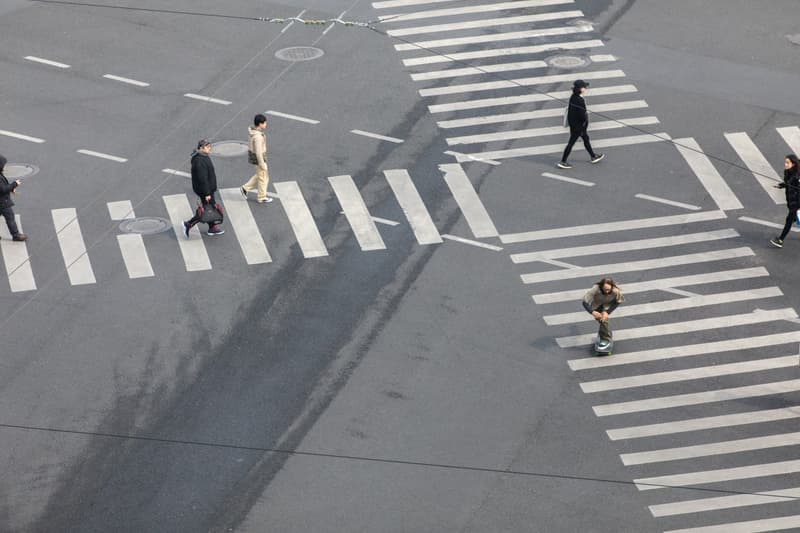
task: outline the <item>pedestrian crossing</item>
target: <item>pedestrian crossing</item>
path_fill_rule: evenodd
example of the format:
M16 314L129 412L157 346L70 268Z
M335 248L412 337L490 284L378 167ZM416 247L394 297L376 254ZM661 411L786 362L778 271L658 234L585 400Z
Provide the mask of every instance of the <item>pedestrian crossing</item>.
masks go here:
M185 236L183 222L193 217L196 199L186 193L163 195L161 208L170 222L172 231L163 235L145 236L135 233L122 233L115 235L120 258L130 279L154 278L157 274L147 248L152 239L167 239L178 247L181 264L179 268L187 272L211 271L213 266L207 245L209 238L220 239L226 254L240 252L244 265L269 265L273 260L252 203L244 198L238 188L222 188L219 194L225 217L224 227L230 229L236 239L205 236L201 233L202 224L195 225ZM71 286L97 284L91 257L99 252L85 239L80 220L85 215L74 208L52 209L53 230ZM347 175L329 177L328 182L359 248L366 253L386 250L387 246L376 222L389 223L393 228L402 224L373 216L353 178ZM459 238L441 234L412 177L406 169L389 169L382 172L386 189L392 193L407 222L407 229L420 246L442 244L447 236L455 241ZM272 182L276 192L275 210L283 209L299 249L305 259L327 257L329 250L298 181ZM441 165L441 174L475 238L497 237L498 231L466 173L458 164ZM12 241L5 224L0 224L0 249L11 293L34 291L38 288L33 272L39 259L30 257L26 243ZM106 207L111 221L117 222L137 218L134 206L130 200L109 201ZM466 240L470 244L488 246L484 243Z
M523 0L476 3L469 1L412 2L372 2L386 33L400 42L394 45L413 81L424 85L418 94L429 101L429 109L445 132L447 145L465 147L457 152L448 152L460 163L471 161L491 161L532 156L559 154L564 148L566 130L561 123L572 82L578 78L593 82L587 98L589 112L597 114L590 128L598 136L591 143L598 148L619 147L659 142L671 139L666 133L658 131L659 118L646 112L649 104L641 99L618 100L639 91L634 85L622 82L626 72L613 66L617 59L611 54L595 53L604 45L572 0ZM568 55L562 63L552 61L552 55ZM634 128L621 135L614 135L614 130ZM563 85L564 89L552 91L552 85Z
M786 305L784 291L770 283L770 273L762 266L746 264L754 259L751 248L736 244L740 237L720 210L565 228L546 229L498 236L509 248L509 256L537 306L544 306L543 321L553 329L555 344L568 354L567 361L596 416L608 422L607 437L623 447L619 455L622 464L631 469L637 490L653 492L647 503L653 519L665 521L663 531L779 531L797 526L787 502L796 502L800 477L800 460L775 460L800 445L800 433L791 426L777 427L800 419L800 406L791 400L800 390L800 381L794 375L799 363L800 328L795 309ZM598 326L578 303L590 285L602 276L613 276L627 299L612 315L616 353L606 358L590 355ZM770 515L757 521L742 520L739 511L757 506ZM585 246L585 235L613 233L614 241ZM746 493L729 484L749 480ZM702 487L703 491L692 494L690 487Z

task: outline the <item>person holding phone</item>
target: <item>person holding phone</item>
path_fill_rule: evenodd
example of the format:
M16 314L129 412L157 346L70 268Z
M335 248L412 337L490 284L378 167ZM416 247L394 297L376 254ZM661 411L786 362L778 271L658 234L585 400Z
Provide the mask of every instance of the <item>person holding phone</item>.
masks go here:
M4 156L0 155L0 213L5 219L8 228L13 240L21 242L27 240L27 236L20 232L16 223L15 216L13 209L14 203L11 197L22 182L19 178L10 183L4 174L4 168L7 160Z

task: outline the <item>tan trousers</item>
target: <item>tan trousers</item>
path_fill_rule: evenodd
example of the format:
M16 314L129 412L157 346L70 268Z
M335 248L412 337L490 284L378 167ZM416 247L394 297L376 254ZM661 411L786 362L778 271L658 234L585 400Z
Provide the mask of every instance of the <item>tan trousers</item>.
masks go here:
M257 189L257 200L262 200L266 198L266 193L269 181L269 175L268 170L256 166L256 173L242 186L246 193L250 191L250 190Z

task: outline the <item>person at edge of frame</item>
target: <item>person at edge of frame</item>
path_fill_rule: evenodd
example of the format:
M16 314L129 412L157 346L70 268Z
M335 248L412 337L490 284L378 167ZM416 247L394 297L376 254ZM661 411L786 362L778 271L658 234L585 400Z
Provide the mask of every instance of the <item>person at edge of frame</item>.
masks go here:
M19 231L16 221L13 209L14 203L11 196L21 184L23 180L17 179L10 183L4 174L4 170L7 160L4 156L0 155L0 213L5 219L8 229L13 241L23 242L27 240L27 236Z
M785 195L788 209L788 213L786 218L784 227L780 235L770 240L770 243L777 248L782 248L786 237L790 231L793 224L798 220L798 216L797 212L800 207L800 170L798 166L798 157L793 154L788 154L784 160L784 181L774 186L785 189Z

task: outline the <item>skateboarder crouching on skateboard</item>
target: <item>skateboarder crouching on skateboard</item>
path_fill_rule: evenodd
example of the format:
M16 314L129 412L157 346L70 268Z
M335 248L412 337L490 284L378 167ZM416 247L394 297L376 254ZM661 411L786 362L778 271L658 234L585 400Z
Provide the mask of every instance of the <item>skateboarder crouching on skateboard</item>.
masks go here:
M609 324L609 316L618 306L624 299L621 291L610 277L604 277L595 283L583 297L582 306L599 322L599 330L598 332L599 340L597 347L601 349L608 347L612 340L612 333Z

